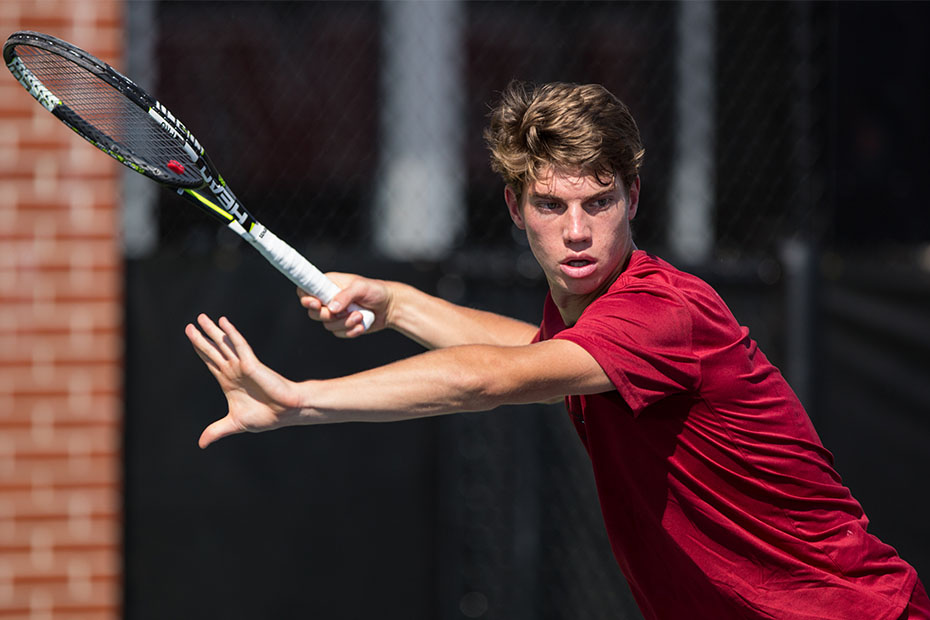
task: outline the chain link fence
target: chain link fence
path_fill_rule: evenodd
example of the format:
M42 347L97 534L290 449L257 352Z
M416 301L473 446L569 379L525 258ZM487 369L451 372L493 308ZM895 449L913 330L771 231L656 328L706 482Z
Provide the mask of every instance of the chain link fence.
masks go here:
M809 227L823 189L808 185L820 154L813 149L811 92L820 78L809 39L811 26L798 30L810 9L792 5L733 3L711 4L567 2L379 3L237 3L218 9L217 3L159 3L148 7L147 36L154 37L143 82L184 119L212 155L230 185L257 217L297 246L319 252L362 248L400 259L444 260L477 250L518 248L481 136L490 106L509 80L600 82L630 105L640 125L647 151L637 235L642 246L677 252L670 234L677 202L691 198L693 184L676 191L675 176L683 166L698 164L705 173L704 253L696 257L757 257L774 253L781 240ZM217 244L215 227L162 193L154 209L159 248L210 253ZM710 121L698 150L675 139L703 117ZM681 6L709 6L710 19L696 29ZM694 76L712 86L689 101L677 96ZM397 250L382 232L395 219L394 229L414 251ZM441 248L417 254L418 239L433 233L442 238ZM685 36L698 42L679 55ZM708 53L686 55L702 46Z

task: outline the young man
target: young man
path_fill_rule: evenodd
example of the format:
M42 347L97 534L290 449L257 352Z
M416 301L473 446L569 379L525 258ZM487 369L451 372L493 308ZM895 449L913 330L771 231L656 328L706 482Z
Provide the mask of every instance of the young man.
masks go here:
M625 106L599 85L550 84L535 88L515 83L507 88L486 132L494 169L504 178L506 205L515 224L524 231L550 286L540 327L451 304L402 284L332 273L343 290L328 307L300 291L307 312L341 337L362 335L359 313L341 313L352 301L373 310L378 318L371 331L390 327L430 348L430 352L344 378L294 383L258 361L244 338L225 317L216 324L202 314L185 332L227 396L229 413L203 430L201 447L232 433L261 431L290 425L356 421L385 421L495 408L500 405L564 400L591 459L604 518L614 552L645 618L821 618L930 618L930 604L914 570L889 547L867 533L863 510L842 484L798 399L709 285L634 247L630 226L640 204L639 170L644 152L636 124Z

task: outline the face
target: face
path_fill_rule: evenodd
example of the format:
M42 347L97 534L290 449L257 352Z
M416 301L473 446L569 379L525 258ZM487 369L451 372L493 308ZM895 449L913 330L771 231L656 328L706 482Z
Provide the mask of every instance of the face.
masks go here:
M535 183L528 184L519 200L512 188L505 189L505 200L514 223L526 232L531 250L545 273L553 298L567 324L573 324L587 305L604 292L622 271L635 247L632 240L630 223L637 211L640 183L638 178L627 189L617 174L606 187L595 175L576 171L565 171L549 166Z

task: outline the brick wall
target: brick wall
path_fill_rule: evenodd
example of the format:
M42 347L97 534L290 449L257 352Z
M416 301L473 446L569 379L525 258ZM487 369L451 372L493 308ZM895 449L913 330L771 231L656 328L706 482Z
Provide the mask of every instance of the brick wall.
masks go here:
M118 165L73 134L36 103L5 69L0 69L0 618L115 618L121 615L121 453L122 262L118 239ZM32 2L2 0L0 4L0 40L17 30L38 30L69 40L118 67L122 54L122 2L79 0L44 0Z

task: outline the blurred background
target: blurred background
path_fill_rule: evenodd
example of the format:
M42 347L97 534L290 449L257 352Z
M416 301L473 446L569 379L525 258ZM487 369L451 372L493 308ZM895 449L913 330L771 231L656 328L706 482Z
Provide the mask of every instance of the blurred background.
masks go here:
M796 389L845 481L871 518L870 528L929 579L930 539L926 526L930 458L930 226L921 178L930 163L928 3L606 2L191 2L46 0L0 2L2 31L38 30L64 38L105 59L155 94L203 143L235 192L260 220L322 268L403 280L453 301L538 322L546 286L523 240L511 224L480 136L490 107L509 80L600 82L631 106L647 145L636 243L709 280ZM419 352L418 347L389 332L346 343L330 338L298 307L292 286L250 248L170 193L120 168L65 130L9 77L0 81L0 363L0 617L215 618L547 619L640 617L607 545L587 460L562 406L517 408L389 425L347 425L232 437L203 452L195 444L201 428L226 411L222 395L183 337L183 327L201 311L232 318L267 364L294 379L338 376Z

